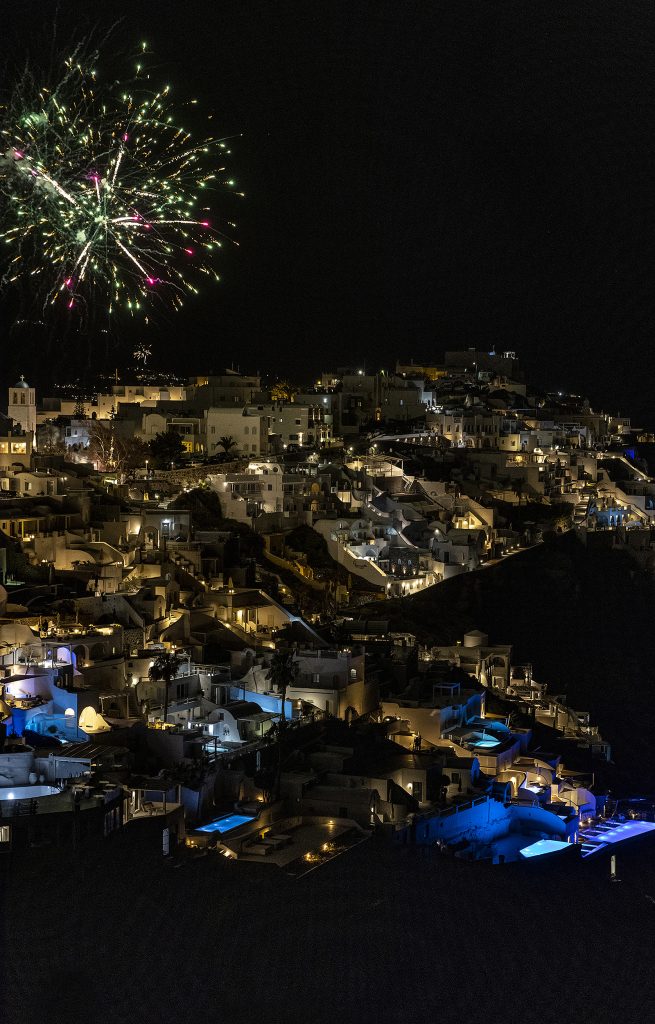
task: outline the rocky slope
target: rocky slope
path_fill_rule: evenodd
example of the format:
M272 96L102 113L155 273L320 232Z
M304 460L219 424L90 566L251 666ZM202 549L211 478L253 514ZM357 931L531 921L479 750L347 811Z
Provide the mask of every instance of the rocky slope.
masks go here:
M453 643L472 627L487 631L491 642L513 643L515 663L532 662L535 679L548 683L550 693L566 695L568 704L579 710L590 710L605 737L612 743L618 774L636 792L643 788L655 792L655 634L652 627L655 608L655 583L652 576L641 571L625 552L613 550L588 551L572 532L530 550L511 556L498 565L454 578L416 596L384 605L384 614L392 620L392 628L412 631L422 642ZM380 617L381 607L370 606L371 617Z

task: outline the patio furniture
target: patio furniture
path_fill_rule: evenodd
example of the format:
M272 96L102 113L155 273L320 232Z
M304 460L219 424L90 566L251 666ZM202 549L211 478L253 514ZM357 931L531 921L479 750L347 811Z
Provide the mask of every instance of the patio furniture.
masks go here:
M268 843L275 849L281 848L287 845L290 841L290 837L286 835L268 835L264 841L264 842Z
M266 845L262 843L255 843L246 848L247 855L265 856L271 853L272 848L270 845Z

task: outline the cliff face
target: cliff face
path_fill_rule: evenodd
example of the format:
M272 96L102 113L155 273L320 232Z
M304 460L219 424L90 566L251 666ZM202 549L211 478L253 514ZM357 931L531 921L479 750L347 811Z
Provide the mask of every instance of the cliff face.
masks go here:
M418 595L384 606L395 628L413 632L421 642L454 643L471 627L486 631L493 642L514 644L514 662L532 662L535 679L548 684L550 694L566 694L568 704L578 710L589 710L605 738L612 744L618 779L634 791L655 791L655 634L653 626L655 607L655 583L651 575L640 571L626 553L609 549L588 551L571 532L528 551L509 557L497 566L453 578Z

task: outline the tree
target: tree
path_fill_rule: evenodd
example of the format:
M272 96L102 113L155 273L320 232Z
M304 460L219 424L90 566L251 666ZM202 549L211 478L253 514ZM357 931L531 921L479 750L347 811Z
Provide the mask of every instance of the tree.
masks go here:
M294 658L295 652L292 648L280 647L273 654L266 678L270 680L282 697L282 705L280 722L286 724L285 702L287 688L295 683L299 674L299 664Z
M218 446L222 447L226 455L230 449L236 447L236 443L235 439L231 436L223 436L219 438L217 445Z
M164 700L164 722L166 723L168 714L169 698L169 687L170 683L177 675L182 660L180 656L173 652L162 652L155 659L149 669L149 679L156 682L163 681L165 685Z
M121 443L124 456L123 467L128 478L133 477L135 470L140 469L144 466L150 452L149 445L138 437L121 439Z
M143 466L149 453L149 447L137 437L121 437L116 431L112 420L106 424L97 420L91 420L88 429L89 437L88 454L100 472L114 471L121 475L125 472L130 472Z
M291 552L299 552L306 555L308 564L314 569L328 569L336 572L336 564L329 553L324 537L308 525L302 525L289 532L285 538L285 545Z
M278 755L275 788L275 798L280 799L280 790L284 734L286 729L286 712L285 705L287 688L296 682L300 671L299 665L294 656L295 652L292 648L284 647L278 647L273 655L266 678L271 681L281 696L281 713L278 725Z
M180 435L174 430L170 429L165 432L157 434L151 441L149 446L151 455L156 467L160 469L170 468L170 464L180 459L184 452L184 447Z
M89 426L89 441L88 452L97 469L101 472L112 471L121 471L125 455L122 439L118 438L112 423L108 426L95 419Z
M517 496L518 500L518 505L521 506L521 499L523 495L524 485L524 481L521 477L514 479L513 486L513 493Z
M207 488L198 487L176 496L169 504L169 510L187 510L191 512L193 525L202 530L216 529L223 518L220 500L216 492Z
M298 387L286 380L277 380L270 391L272 401L285 402L293 402L295 395L298 391Z
M46 423L38 428L37 445L39 453L48 455L57 454L66 454L67 450L64 442L62 441L59 429L55 423Z

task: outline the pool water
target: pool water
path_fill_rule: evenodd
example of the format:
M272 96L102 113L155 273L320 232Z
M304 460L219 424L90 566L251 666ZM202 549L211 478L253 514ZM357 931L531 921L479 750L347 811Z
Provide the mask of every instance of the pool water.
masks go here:
M563 851L563 850L572 848L570 844L565 841L549 839L542 839L523 848L519 851L522 857L527 859Z
M473 743L473 747L476 749L489 749L494 748L498 746L500 741L496 739L482 739Z
M60 788L48 785L36 785L24 785L0 787L0 800L18 800L40 798L57 795L61 792Z
M254 816L248 815L233 814L221 817L203 826L199 827L196 831L207 833L212 833L216 832L223 834L233 830L241 825L248 823L254 820Z

